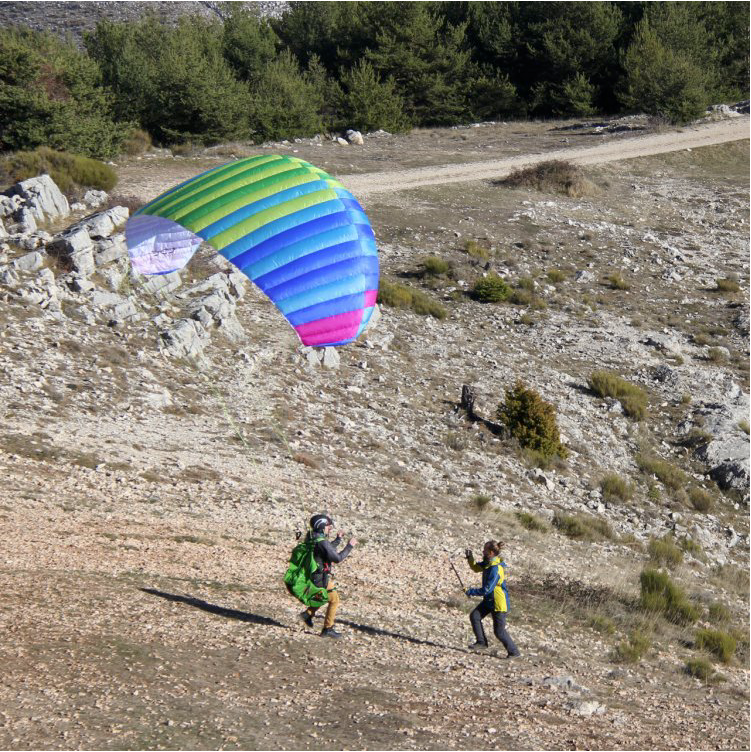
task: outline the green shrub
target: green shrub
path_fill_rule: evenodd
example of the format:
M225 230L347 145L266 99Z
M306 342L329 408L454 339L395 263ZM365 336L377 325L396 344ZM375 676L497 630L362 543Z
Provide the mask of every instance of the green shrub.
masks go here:
M527 512L518 511L514 514L524 528L531 531L546 532L548 529L547 525L535 515Z
M670 536L666 536L661 539L651 539L648 544L648 551L650 560L659 565L667 566L672 568L683 562L683 553Z
M603 371L594 371L588 379L589 386L599 397L610 397L618 400L621 404L625 413L636 420L641 420L646 416L647 404L647 394L643 389L613 374Z
M673 623L684 625L692 624L699 618L701 609L690 603L685 593L667 574L654 569L644 569L640 576L641 593L640 598L640 604L642 609L648 612L662 615Z
M67 193L77 188L93 188L108 191L114 187L117 181L117 175L111 166L94 159L58 151L42 146L31 152L16 152L4 158L2 162L2 172L8 182L18 182L47 172L63 193Z
M700 512L707 512L713 507L713 497L709 492L702 488L697 486L693 486L688 490L690 500L693 507Z
M633 486L626 480L616 474L612 473L606 475L601 479L600 484L603 494L604 499L608 501L618 500L623 501L627 501L633 496Z
M668 488L674 491L681 489L688 483L688 476L681 470L670 463L652 455L638 455L636 461L639 468L644 472L650 475L654 475Z
M740 291L740 285L736 280L728 278L721 279L716 279L716 291L726 293L736 293Z
M614 652L613 658L616 662L631 663L635 663L640 660L651 646L651 638L641 630L634 630L629 636L628 641L622 641L616 648Z
M512 389L506 389L505 400L497 409L497 418L519 442L522 447L536 450L547 456L557 455L565 458L568 450L561 444L554 406L546 401L534 390L526 387L519 380Z
M472 298L480 302L487 303L496 303L504 301L508 299L511 293L511 288L500 275L491 274L486 277L478 279L475 283L470 293Z
M564 160L549 160L529 167L516 170L498 184L514 188L531 188L542 192L563 194L573 198L593 195L598 192L596 186L584 174L580 167Z
M707 629L699 629L696 634L695 644L698 649L705 650L715 656L723 663L729 663L732 659L735 653L737 643L733 636L725 632Z
M421 315L429 315L440 320L444 319L447 314L445 308L439 303L424 293L404 285L386 280L381 280L379 289L378 298L378 303L391 307L411 310Z
M673 49L669 43L670 36L668 30L655 23L654 13L646 13L635 29L630 45L622 58L622 64L625 75L620 97L626 108L663 117L673 123L685 123L700 117L710 100L708 73L698 60L692 59L691 51L679 48Z
M751 429L748 420L742 419L744 420L739 421L738 426L742 431L748 435L749 435Z
M592 540L612 539L613 535L612 530L606 521L591 515L584 514L570 515L560 512L554 512L553 524L557 529L568 537L575 539Z
M427 256L422 261L422 270L424 275L431 276L440 276L446 274L450 269L450 265L447 261L436 256Z
M711 622L717 624L724 624L730 621L731 617L731 614L728 608L722 603L717 602L710 604L708 611L708 617Z
M568 278L568 274L564 271L557 269L551 269L547 271L547 277L549 281L553 284L557 284L563 282Z
M338 93L339 117L349 127L366 132L384 129L392 133L409 131L410 126L409 120L404 111L404 101L397 91L394 79L390 77L382 79L373 67L371 63L364 59L360 59L353 65L342 72L341 81L342 87Z

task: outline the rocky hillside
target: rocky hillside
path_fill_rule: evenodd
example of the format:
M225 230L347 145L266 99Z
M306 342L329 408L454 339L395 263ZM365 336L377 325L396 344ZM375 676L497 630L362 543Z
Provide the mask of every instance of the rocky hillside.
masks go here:
M0 197L3 233L0 260L0 430L3 626L14 639L0 648L5 674L0 690L0 746L16 748L559 748L745 748L748 738L748 141L588 168L577 196L481 181L370 195L365 204L378 238L384 280L430 297L437 317L388 306L357 345L321 352L303 348L268 300L206 247L184 272L148 279L131 271L121 229L129 209L94 191L72 208L47 177L24 182ZM295 620L298 607L279 585L295 530L322 507L362 542L341 568L343 641L330 646ZM502 653L468 654L468 609L446 560L492 536L504 540L513 608L509 628L525 657L505 662ZM505 390L521 380L554 406L567 459L548 460L524 451L496 420ZM361 151L327 142L276 144L273 148L356 173L359 155L374 161L462 134L455 130L367 140ZM684 594L693 611L643 610L639 577L645 567L659 567ZM626 398L599 397L590 384L593 371L605 371L644 391L647 411L635 416ZM470 293L475 281L496 273L506 279L514 292L505 303L480 303ZM187 165L162 153L117 168L141 175ZM510 125L473 132L468 152L484 137L513 138ZM474 420L459 404L463 383L477 392ZM209 152L190 157L196 173L217 163ZM724 653L701 630L723 635Z
M100 19L119 22L139 19L148 13L154 14L160 18L174 21L183 16L196 16L208 19L223 19L223 3L207 1L172 2L159 0L152 2L129 1L125 2L94 1L90 2L57 2L53 1L41 4L34 2L17 2L13 1L0 3L0 27L24 26L65 36L70 35L75 41L80 42L85 32L93 30ZM242 4L264 15L279 15L287 3L272 0L266 1L242 2Z

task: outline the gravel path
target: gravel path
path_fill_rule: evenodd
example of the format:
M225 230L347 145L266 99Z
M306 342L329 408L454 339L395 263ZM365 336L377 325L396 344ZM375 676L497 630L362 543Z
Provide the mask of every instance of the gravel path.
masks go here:
M409 189L432 185L502 178L514 170L544 161L564 159L581 165L603 163L707 146L749 138L749 117L742 117L737 119L693 127L676 131L612 142L584 148L568 148L507 159L411 169L398 171L338 176L339 180L352 192L359 197L376 193Z

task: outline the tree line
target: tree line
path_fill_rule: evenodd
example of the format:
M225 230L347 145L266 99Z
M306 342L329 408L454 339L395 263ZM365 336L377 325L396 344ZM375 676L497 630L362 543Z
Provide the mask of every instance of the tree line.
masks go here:
M23 28L7 29L0 38L0 151L32 149L40 144L100 158L116 155L135 128L146 131L158 144L213 143L237 139L273 140L347 128L396 131L508 118L542 118L644 112L677 124L699 117L709 103L747 98L749 74L749 4L730 2L293 2L280 18L260 18L239 4L227 3L223 22L190 17L171 25L149 15L136 22L103 21L85 35L83 48L48 34Z

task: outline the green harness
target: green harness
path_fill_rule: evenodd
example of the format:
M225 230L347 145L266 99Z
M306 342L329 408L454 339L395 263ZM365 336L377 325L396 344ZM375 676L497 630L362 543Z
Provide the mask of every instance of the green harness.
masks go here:
M297 545L293 550L289 561L289 565L284 577L284 582L290 594L309 607L318 607L328 603L329 594L327 589L318 587L312 582L312 576L319 568L314 556L314 549L317 542L324 539L324 536L313 537L307 536L305 540Z

